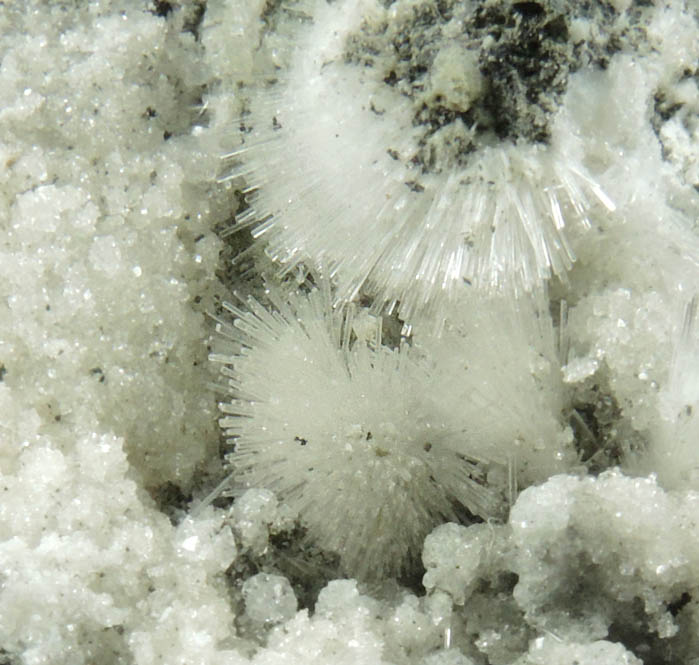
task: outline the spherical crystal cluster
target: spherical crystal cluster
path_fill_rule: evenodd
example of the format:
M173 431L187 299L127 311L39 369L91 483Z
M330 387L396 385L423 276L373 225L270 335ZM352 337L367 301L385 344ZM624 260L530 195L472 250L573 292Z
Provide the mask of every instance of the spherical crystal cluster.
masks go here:
M268 253L287 271L302 263L325 267L332 273L339 300L348 301L365 291L381 304L398 305L401 317L411 319L423 313L437 316L467 281L493 289L508 284L529 292L554 275L564 277L575 258L565 227L588 227L596 209L608 212L615 206L567 143L563 152L555 136L568 130L557 122L557 111L570 74L603 48L591 40L578 43L570 36L569 20L559 3L460 2L355 0L334 3L312 2L303 4L304 18L292 26L270 22L274 50L282 36L289 38L288 58L251 92L250 107L242 122L241 142L242 170L254 191L248 216L259 221L253 233L264 240Z
M222 426L235 445L233 460L235 481L249 487L271 488L301 515L312 541L339 555L344 570L355 577L376 578L410 572L426 535L442 520L457 520L460 510L485 518L503 515L503 495L486 484L488 471L506 477L507 458L494 461L492 442L475 430L478 424L450 413L449 405L439 401L443 393L430 389L435 383L430 373L440 371L405 345L395 350L380 345L380 327L359 317L353 324L351 311L333 310L324 292L289 296L289 304L277 294L273 314L253 300L248 301L246 310L231 309L239 318L224 332L244 349L231 361L238 398L223 406ZM373 328L371 340L356 336Z

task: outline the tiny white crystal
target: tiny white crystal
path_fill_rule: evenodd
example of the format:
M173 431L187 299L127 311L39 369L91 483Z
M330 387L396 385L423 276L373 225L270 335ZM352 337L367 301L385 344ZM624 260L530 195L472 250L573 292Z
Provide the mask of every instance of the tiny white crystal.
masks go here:
M284 576L260 573L247 579L243 585L242 590L247 615L254 621L261 623L278 623L292 618L296 612L297 606L296 598L288 580Z

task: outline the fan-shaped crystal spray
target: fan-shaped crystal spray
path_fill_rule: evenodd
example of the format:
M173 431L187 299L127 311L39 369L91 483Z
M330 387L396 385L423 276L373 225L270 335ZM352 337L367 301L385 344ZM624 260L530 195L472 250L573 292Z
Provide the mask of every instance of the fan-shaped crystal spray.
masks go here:
M331 266L339 300L351 300L362 289L381 303L400 304L400 316L410 320L416 313L432 315L468 281L491 288L512 283L521 290L533 290L554 274L563 276L575 258L564 228L571 223L589 225L591 210L597 203L612 211L613 204L572 154L561 154L556 146L556 112L579 53L569 37L566 16L553 2L531 3L448 1L319 0L282 6L267 16L267 50L280 60L273 76L251 91L249 113L242 119L241 148L230 156L242 162L232 175L245 175L252 206L239 222L259 222L253 232L265 240L268 253L288 271L303 262Z

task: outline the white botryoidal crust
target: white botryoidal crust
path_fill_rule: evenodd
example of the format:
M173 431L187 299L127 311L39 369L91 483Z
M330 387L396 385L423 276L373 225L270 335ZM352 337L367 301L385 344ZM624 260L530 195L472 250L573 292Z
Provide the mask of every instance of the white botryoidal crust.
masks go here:
M339 300L351 300L362 289L384 304L399 305L403 319L442 311L442 304L468 281L494 288L507 283L531 291L553 275L563 276L576 258L564 228L571 223L588 226L593 209L599 204L607 214L615 206L568 149L563 155L550 135L558 131L548 121L567 80L571 51L563 36L538 43L545 61L530 91L519 79L516 98L536 100L505 111L493 112L506 99L495 89L502 55L482 27L477 2L444 3L444 12L433 2L348 0L332 3L307 1L296 5L305 18L291 28L287 19L267 32L275 53L282 39L290 43L287 62L279 62L272 82L262 82L252 91L249 112L241 122L241 147L231 155L242 162L232 173L245 176L252 206L238 222L261 220L252 233L265 241L268 253L288 271L305 262L331 266ZM502 46L536 30L563 31L556 8L546 8L549 13L530 28L529 18L510 11ZM519 76L513 63L507 75Z
M698 553L695 517L699 495L693 491L665 492L653 478L629 478L612 469L596 477L555 476L544 484L524 491L510 513L509 521L515 550L511 566L519 579L513 595L526 614L527 621L541 630L547 629L562 638L584 641L605 638L614 624L631 625L628 616L642 611L645 630L662 641L674 639L678 663L683 661L681 653L696 650L696 628L689 623L695 608L689 606L684 614L680 613L687 601L681 601L683 593L696 594Z
M235 447L231 459L233 477L240 486L270 488L299 515L310 540L324 549L338 554L344 572L360 578L380 578L407 572L418 558L423 539L435 525L466 510L485 518L502 514L504 483L507 479L507 452L495 448L485 436L471 436L467 426L459 428L443 403L448 397L430 377L430 366L404 346L395 350L380 345L380 327L376 327L373 341L365 341L366 320L358 317L359 326L353 327L351 314L331 308L329 291L290 295L289 304L283 296L269 292L276 310L268 310L252 299L245 308L229 307L238 319L222 331L241 347L237 354L215 358L224 361L234 399L221 407L227 415L220 422ZM488 483L489 473L498 482Z
M642 665L642 661L637 658L620 643L602 640L586 643L566 642L554 636L545 636L533 640L528 653L520 659L516 661L516 665L559 665L563 663L574 663L578 665Z
M457 646L473 645L492 663L515 663L519 665L558 665L562 663L639 663L634 654L647 663L692 662L698 652L697 606L693 599L697 593L698 535L695 526L699 494L694 491L664 491L653 478L631 478L614 469L593 477L558 475L521 493L511 510L507 524L441 525L426 538L422 557L427 571L423 580L429 598L444 593L454 601L453 626L464 620L469 638L456 635ZM494 595L492 591L509 578L507 593Z

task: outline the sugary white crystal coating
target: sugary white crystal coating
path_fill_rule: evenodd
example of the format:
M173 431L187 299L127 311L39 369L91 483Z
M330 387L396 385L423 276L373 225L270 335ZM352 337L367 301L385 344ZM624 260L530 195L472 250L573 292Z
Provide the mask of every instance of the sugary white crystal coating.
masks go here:
M609 663L638 663L627 649L688 656L696 653L697 610L691 596L696 593L699 565L699 532L695 517L699 499L697 492L667 493L651 478L629 478L617 471L608 471L597 477L555 476L542 485L523 490L512 509L507 527L480 525L465 527L454 524L441 525L426 539L422 557L428 570L424 582L429 593L448 592L456 606L451 626L461 617L468 622L477 649L499 660L498 643L514 636L516 623L496 631L480 618L484 600L491 603L490 613L499 612L493 596L481 597L483 586L500 587L513 572L512 593L518 607L510 608L509 617L528 626L529 637L550 636L530 643L529 653L516 663L548 663L569 657L610 659ZM597 640L610 640L618 625L632 626L634 616L647 627L627 636L626 648Z
M326 586L319 595L314 614L311 618L307 610L302 610L290 621L271 632L265 649L261 649L252 662L256 665L276 665L280 660L296 665L323 665L329 662L345 665L360 663L382 665L390 663L382 657L383 641L380 635L379 624L375 621L380 605L372 599L359 593L355 582L350 580L337 580Z
M15 412L34 408L52 436L70 438L78 431L104 428L124 437L132 464L150 488L172 480L186 489L197 465L202 465L215 446L214 408L199 386L206 381L206 325L192 300L209 297L216 290L214 270L220 244L208 228L210 218L219 214L224 196L208 196L218 160L189 134L198 112L194 105L209 74L195 41L136 3L92 3L83 13L28 1L4 7L0 19L0 50L3 66L0 76L0 152L2 156L0 208L4 226L0 260L0 296L5 308L0 332L5 383L12 391Z
M182 28L184 17L158 18L144 2L27 3L5 3L0 12L0 290L0 493L0 567L0 644L3 658L28 664L80 665L105 659L147 665L159 662L221 662L220 641L228 635L234 617L221 579L236 554L234 538L221 513L210 509L175 527L146 492L175 483L186 496L196 471L208 466L218 440L214 402L203 388L208 378L205 340L209 334L202 312L218 289L214 273L220 244L208 226L230 206L231 197L211 186L219 162L208 137L193 138L203 84L212 76L200 47Z
M98 654L107 652L143 665L180 658L212 656L218 640L223 638L233 617L218 577L235 558L235 545L230 529L224 526L222 514L209 509L196 520L187 519L176 529L163 514L151 507L136 484L127 476L129 467L121 440L109 434L90 434L76 441L71 451L60 452L46 436L37 435L17 458L15 468L0 475L3 500L0 506L0 566L3 571L0 622L0 642L8 653L22 654L26 663L88 663Z
M623 620L636 598L652 631L662 638L671 638L680 628L667 608L686 591L691 594L696 585L696 573L699 562L699 536L695 516L699 501L699 494L692 492L680 495L667 494L650 478L626 478L617 471L606 472L596 479L556 476L540 487L527 489L521 494L510 515L515 551L512 568L519 578L514 594L530 621L541 628L572 640L585 636L589 639L604 639L612 622Z

